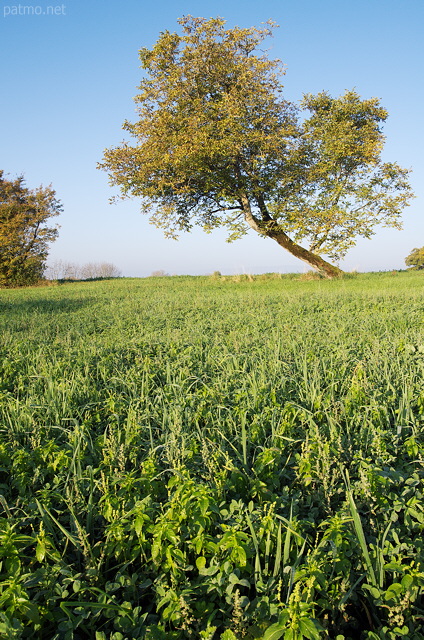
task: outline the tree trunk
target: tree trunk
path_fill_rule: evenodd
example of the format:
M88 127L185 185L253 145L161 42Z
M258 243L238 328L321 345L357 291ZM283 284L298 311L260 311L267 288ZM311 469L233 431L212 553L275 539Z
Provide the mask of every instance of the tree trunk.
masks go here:
M249 201L247 197L242 197L241 200L246 221L252 229L259 233L275 240L282 247L314 269L315 269L327 278L333 278L338 277L343 274L343 271L337 267L329 263L319 256L292 241L286 233L281 230L276 222L272 220L269 222L263 223L256 218L252 213Z
M342 270L326 261L321 257L302 247L294 242L282 231L270 231L264 235L266 235L274 240L281 246L295 256L313 268L317 270L327 278L333 278L338 277L343 274Z

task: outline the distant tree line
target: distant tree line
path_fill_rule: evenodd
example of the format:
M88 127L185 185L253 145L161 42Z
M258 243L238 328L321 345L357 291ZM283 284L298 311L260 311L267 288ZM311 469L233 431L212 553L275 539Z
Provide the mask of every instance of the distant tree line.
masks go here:
M103 278L116 278L122 275L121 271L113 264L108 262L94 263L88 263L81 265L71 262L58 260L49 264L45 272L45 277L50 280L85 280Z

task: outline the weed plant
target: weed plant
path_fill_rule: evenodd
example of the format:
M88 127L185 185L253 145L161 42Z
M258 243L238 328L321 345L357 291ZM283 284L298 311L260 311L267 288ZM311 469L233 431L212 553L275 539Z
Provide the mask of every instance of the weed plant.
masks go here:
M423 639L424 529L423 465L424 455L424 313L423 276L419 272L358 275L334 282L288 278L168 277L65 284L50 288L0 291L0 638L127 640L249 640L354 639L372 640Z

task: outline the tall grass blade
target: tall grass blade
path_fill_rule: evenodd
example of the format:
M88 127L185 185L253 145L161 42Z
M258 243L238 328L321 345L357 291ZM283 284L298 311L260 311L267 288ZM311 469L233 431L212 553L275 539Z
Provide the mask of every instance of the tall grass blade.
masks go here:
M350 488L347 488L346 492L356 534L362 553L368 574L372 586L377 587L379 586L374 570L369 553L360 517Z

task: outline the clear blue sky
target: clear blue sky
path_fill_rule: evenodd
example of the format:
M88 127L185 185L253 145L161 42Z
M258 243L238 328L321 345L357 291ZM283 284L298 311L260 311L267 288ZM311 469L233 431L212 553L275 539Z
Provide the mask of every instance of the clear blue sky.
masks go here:
M230 245L221 230L208 235L199 230L183 235L178 242L163 239L161 231L150 225L136 200L109 205L109 198L117 192L110 188L106 174L95 168L105 148L120 142L125 137L121 127L124 119L135 119L134 96L141 77L137 50L154 44L160 31L178 29L177 19L184 15L225 17L229 26L253 26L272 18L280 26L271 42L270 57L278 57L288 66L284 81L287 98L298 101L304 93L327 90L334 96L354 87L362 97L378 96L389 112L384 158L413 169L412 181L417 197L404 214L404 231L379 229L372 240L361 240L341 264L344 269L365 271L404 268L403 260L413 247L424 245L423 186L423 158L424 50L423 43L424 0L294 0L192 1L104 0L65 0L64 4L41 0L22 5L0 1L0 44L2 61L0 119L0 168L10 175L24 174L29 188L51 183L64 205L59 239L52 245L50 259L79 263L109 261L119 267L124 275L144 276L161 269L171 273L207 274L217 270L230 273L304 270L304 265L271 241L252 234ZM47 15L49 7L53 7L55 15Z

